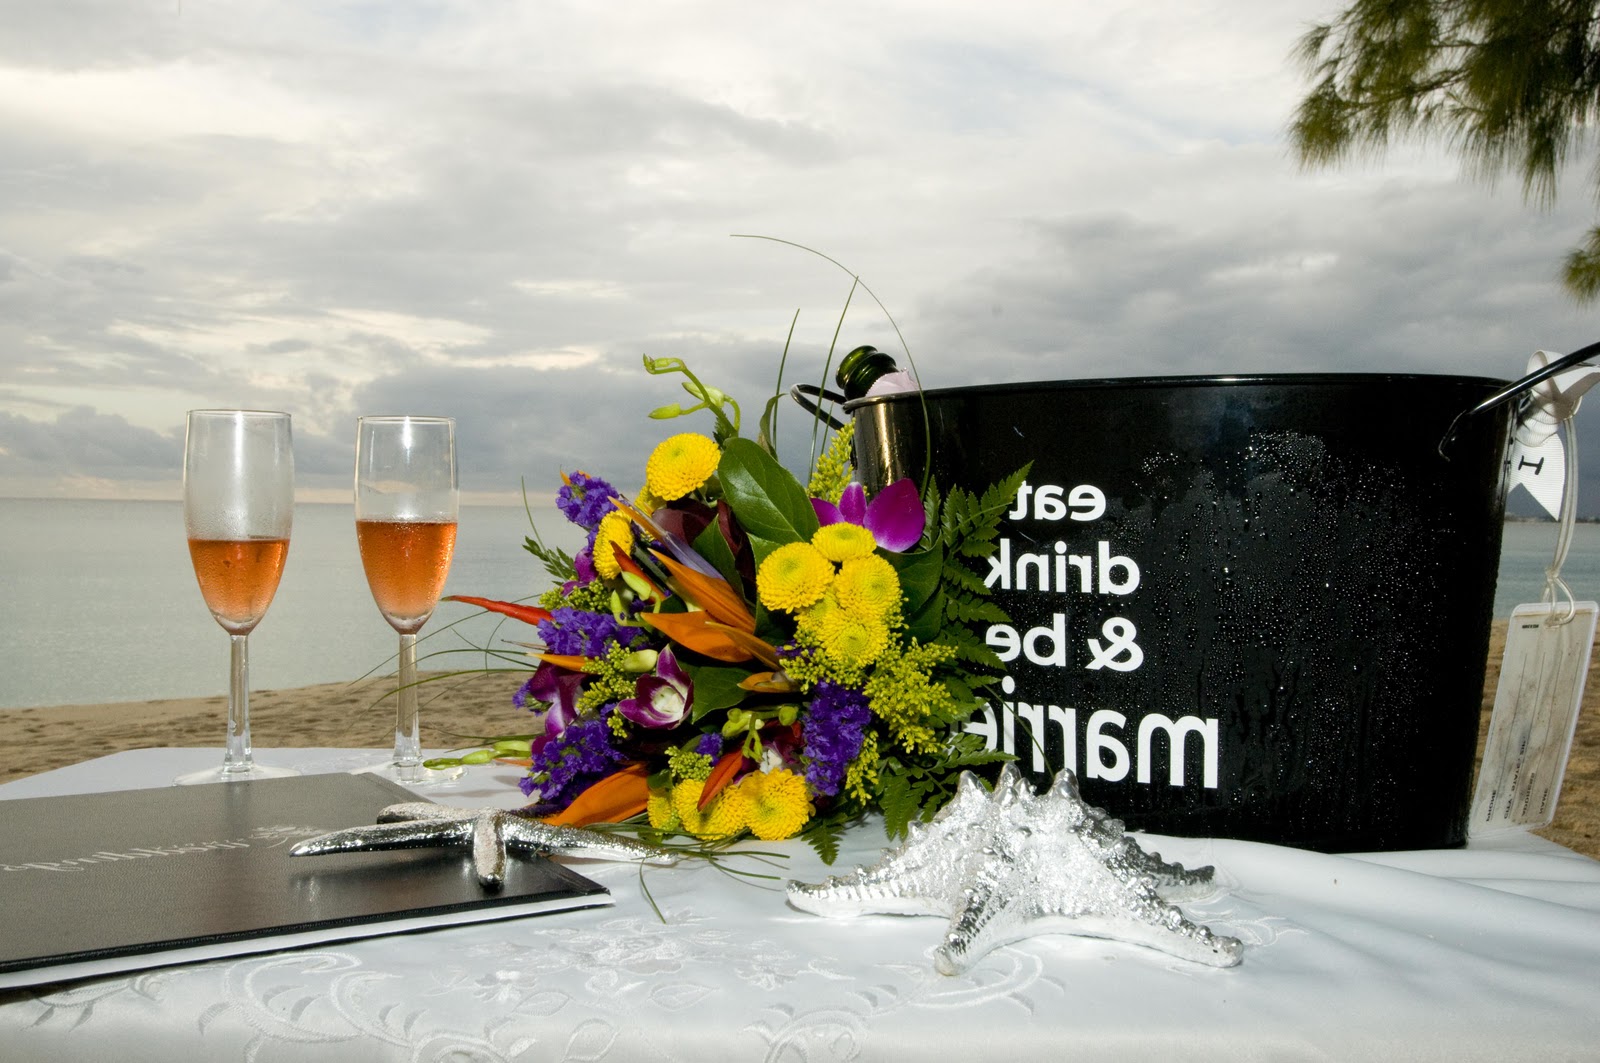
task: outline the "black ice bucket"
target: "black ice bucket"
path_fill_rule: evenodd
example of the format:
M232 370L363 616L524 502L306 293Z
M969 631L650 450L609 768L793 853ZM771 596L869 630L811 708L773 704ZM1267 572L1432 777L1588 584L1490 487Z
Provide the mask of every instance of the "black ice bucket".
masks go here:
M1331 852L1450 847L1464 843L1503 523L1509 444L1518 394L1596 350L1587 347L1516 383L1436 375L1299 375L1091 380L957 388L852 400L858 470L869 491L906 476L979 491L1031 461L1026 487L1004 522L999 553L982 571L1011 623L989 627L986 640L1006 662L1005 695L972 725L1042 784L1063 766L1074 769L1085 797L1143 831L1259 840Z

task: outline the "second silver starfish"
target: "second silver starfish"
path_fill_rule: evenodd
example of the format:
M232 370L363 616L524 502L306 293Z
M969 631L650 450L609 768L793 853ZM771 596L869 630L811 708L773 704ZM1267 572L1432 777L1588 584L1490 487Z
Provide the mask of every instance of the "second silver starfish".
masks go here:
M678 862L676 853L632 839L579 828L556 826L500 809L464 809L423 802L390 805L380 812L377 825L335 831L296 844L290 852L295 856L392 849L470 846L475 871L483 888L498 891L504 884L508 851L547 855L556 853L586 858L669 865Z

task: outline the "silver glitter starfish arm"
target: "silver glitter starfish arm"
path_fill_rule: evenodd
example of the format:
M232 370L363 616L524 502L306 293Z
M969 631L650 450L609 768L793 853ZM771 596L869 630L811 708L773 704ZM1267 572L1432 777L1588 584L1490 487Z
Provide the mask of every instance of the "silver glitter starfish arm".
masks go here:
M1242 944L1187 919L1181 910L1158 895L1155 880L1142 872L1141 861L1118 867L1117 862L1087 864L1080 854L1061 862L1048 851L1015 851L1004 840L968 861L968 890L951 915L944 941L934 954L935 968L949 976L962 972L993 949L1037 934L1056 933L1111 939L1141 945L1190 961L1218 967L1235 966L1242 960Z
M676 853L632 839L579 828L556 826L498 809L462 809L425 802L413 802L389 806L380 811L377 825L344 829L300 842L291 849L292 856L408 848L469 846L475 871L483 888L496 891L504 885L507 855L511 851L668 865L678 862Z
M1079 831L1088 843L1097 844L1105 850L1105 858L1120 861L1132 871L1141 871L1150 878L1161 895L1170 899L1203 896L1214 891L1214 870L1210 865L1188 870L1182 864L1164 861L1158 852L1145 852L1133 838L1127 835L1122 821L1087 803L1082 797L1072 773L1065 770L1055 778L1045 797L1055 799L1058 805L1056 811L1065 825Z
M851 872L830 877L818 884L787 883L789 903L802 910L835 918L866 914L949 915L965 887L959 856L985 841L993 819L988 790L970 772L959 776L956 793L931 822L910 824L906 841L884 852L879 862L870 868L857 866Z
M1121 823L1083 801L1070 772L1062 772L1047 793L1039 796L1013 766L1007 764L991 793L970 773L962 776L955 796L930 824L912 828L905 844L886 852L879 864L814 885L790 882L786 891L793 906L822 915L843 916L873 913L946 915L950 920L944 942L935 952L935 966L945 974L960 973L996 947L1040 933L1067 933L1125 940L1208 965L1233 966L1242 959L1242 944L1192 923L1156 892L1163 886L1194 887L1211 882L1211 868L1190 871L1145 852L1123 832Z

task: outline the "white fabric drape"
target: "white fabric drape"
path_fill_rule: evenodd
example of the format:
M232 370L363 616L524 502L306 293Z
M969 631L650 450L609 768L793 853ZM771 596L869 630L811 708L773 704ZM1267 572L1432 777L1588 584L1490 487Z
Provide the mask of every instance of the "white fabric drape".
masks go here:
M1188 866L1215 864L1218 889L1183 908L1190 918L1247 943L1243 965L1219 971L1118 942L1067 936L1040 937L996 951L963 977L941 977L930 962L944 922L930 918L821 919L787 907L781 879L813 880L876 859L886 840L872 825L852 832L835 868L826 868L803 842L763 846L787 854L777 867L735 858L733 867L778 876L778 881L744 881L702 863L665 870L574 861L574 867L613 890L615 907L363 940L0 994L0 1061L173 1060L331 1061L764 1060L805 1063L840 1060L1427 1060L1600 1059L1600 864L1533 837L1513 833L1463 850L1334 856L1246 842L1142 837L1143 846ZM219 755L206 749L131 751L1 786L0 799L160 784ZM427 794L447 804L515 806L514 771L479 769L460 790ZM372 762L371 751L275 750L269 760L314 771Z

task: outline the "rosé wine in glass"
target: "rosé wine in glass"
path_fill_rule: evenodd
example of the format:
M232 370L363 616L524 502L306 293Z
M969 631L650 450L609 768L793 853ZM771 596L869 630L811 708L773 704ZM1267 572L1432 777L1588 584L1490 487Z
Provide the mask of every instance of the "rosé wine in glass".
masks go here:
M188 543L191 559L204 601L219 624L232 634L247 634L258 624L270 605L280 581L288 550L288 538L255 538L240 540L191 538Z

